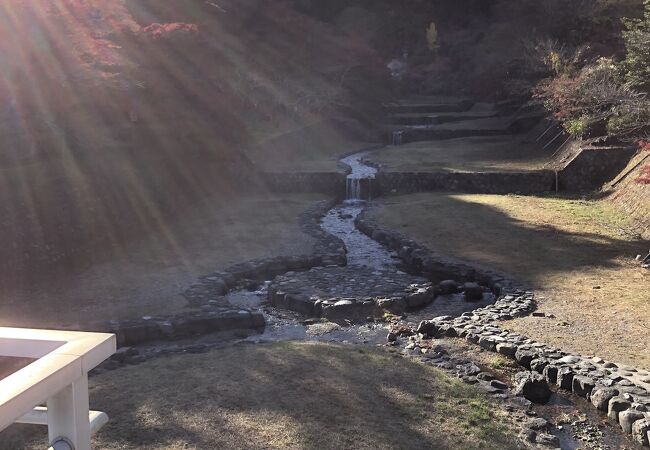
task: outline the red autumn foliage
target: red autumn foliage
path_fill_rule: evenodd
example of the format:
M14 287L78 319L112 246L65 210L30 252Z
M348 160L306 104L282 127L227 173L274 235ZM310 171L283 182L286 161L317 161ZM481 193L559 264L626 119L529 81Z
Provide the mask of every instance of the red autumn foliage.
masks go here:
M154 23L142 29L142 32L155 40L162 39L171 39L178 38L182 36L196 36L199 32L199 28L197 24L194 24L179 22L167 23L162 24L158 23Z
M650 185L650 163L642 169L641 176L636 180L642 184L646 184ZM642 150L650 152L650 142L646 141L640 141L639 144Z

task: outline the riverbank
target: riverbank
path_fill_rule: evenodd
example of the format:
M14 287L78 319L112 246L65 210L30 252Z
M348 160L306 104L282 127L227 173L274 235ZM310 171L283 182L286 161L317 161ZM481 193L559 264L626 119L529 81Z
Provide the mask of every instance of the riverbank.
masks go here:
M649 243L638 237L624 215L605 202L543 197L504 196L428 193L383 198L370 215L387 227L398 231L440 253L500 270L536 290L538 306L544 317L526 317L507 323L507 327L566 350L595 355L635 366L650 367L650 343L647 331L650 315L646 303L650 280L650 274L634 262L635 255L648 247Z

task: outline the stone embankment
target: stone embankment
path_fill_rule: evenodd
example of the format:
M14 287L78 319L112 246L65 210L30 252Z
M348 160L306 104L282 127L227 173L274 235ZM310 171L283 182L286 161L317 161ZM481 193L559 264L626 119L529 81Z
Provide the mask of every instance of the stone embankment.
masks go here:
M454 279L464 282L474 282L487 288L498 296L503 289L512 289L516 286L509 276L489 268L470 265L460 260L436 253L403 235L394 231L382 227L364 211L355 219L355 224L361 232L395 252L409 272L421 275L429 279L440 280Z
M486 350L499 353L515 360L524 368L541 375L548 383L587 399L598 409L604 412L612 422L618 423L623 431L632 435L636 442L645 446L650 446L650 373L630 367L621 366L597 357L588 357L569 353L510 331L499 326L499 322L531 313L535 307L533 293L516 291L501 298L494 304L453 318L448 316L421 322L417 328L418 338L417 342L440 337L459 337L478 345ZM409 350L411 354L421 354L421 347L416 344Z
M480 194L518 194L527 195L547 193L555 190L556 179L554 171L544 170L538 171L514 172L424 172L415 173L397 172L388 172L380 171L377 177L377 188L381 194L407 194L419 192L441 191Z

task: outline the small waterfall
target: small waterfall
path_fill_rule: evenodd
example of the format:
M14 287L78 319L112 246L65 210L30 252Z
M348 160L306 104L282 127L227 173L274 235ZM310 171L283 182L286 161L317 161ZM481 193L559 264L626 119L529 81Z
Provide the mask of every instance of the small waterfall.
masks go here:
M353 171L347 176L346 185L346 201L354 202L371 200L372 195L373 181L377 173L377 169L363 163L363 157L367 154L361 153L343 159L342 162L350 166Z
M403 136L404 132L400 130L401 131L393 131L391 134L391 144L394 146L401 146L403 143Z
M370 190L371 182L371 178L358 178L351 176L347 178L346 200L355 200L359 201L364 200L370 200L371 194ZM365 183L365 189L363 188Z

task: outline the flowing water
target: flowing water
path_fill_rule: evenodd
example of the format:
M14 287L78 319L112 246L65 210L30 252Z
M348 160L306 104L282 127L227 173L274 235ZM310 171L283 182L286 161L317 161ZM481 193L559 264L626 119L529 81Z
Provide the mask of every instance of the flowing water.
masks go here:
M393 254L386 249L380 244L359 231L354 224L355 220L365 207L365 201L371 199L372 185L378 170L364 163L363 159L368 153L362 152L340 160L351 168L351 172L347 178L347 193L345 202L335 207L329 211L322 221L322 228L329 233L342 239L347 249L348 266L353 267L365 266L379 270L397 271L396 261Z

